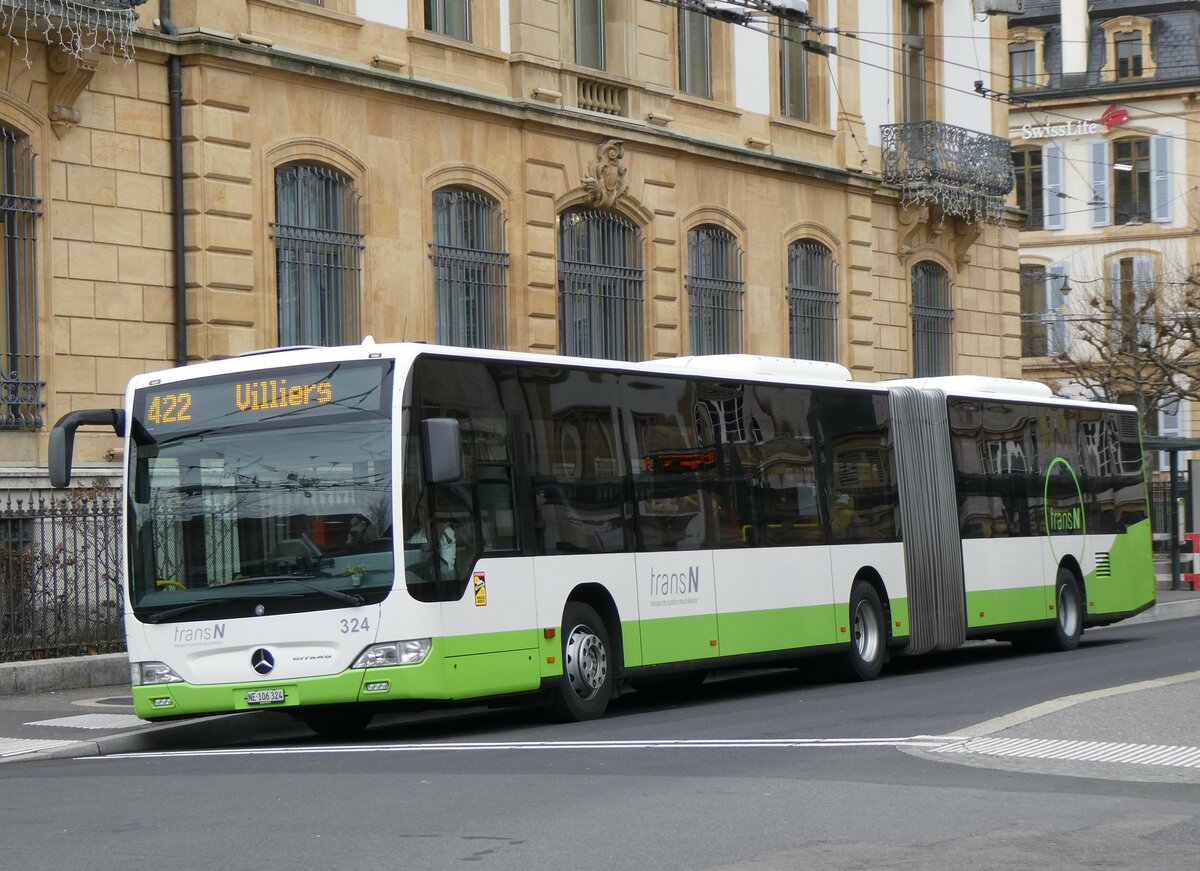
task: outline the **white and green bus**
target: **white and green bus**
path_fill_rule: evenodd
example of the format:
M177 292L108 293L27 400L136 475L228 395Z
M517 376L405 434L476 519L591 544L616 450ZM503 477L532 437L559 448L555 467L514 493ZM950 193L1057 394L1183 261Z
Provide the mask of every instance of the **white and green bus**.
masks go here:
M1074 649L1085 627L1118 621L1151 606L1156 592L1137 413L1131 407L1069 401L1032 382L962 377L862 385L836 364L733 355L628 363L409 344L376 344L368 338L361 346L278 350L141 375L129 384L125 409L77 411L63 416L50 435L51 478L57 487L69 484L74 431L81 425L111 425L125 440L125 621L136 711L147 720L276 707L303 715L319 732L361 728L376 710L542 697L566 719L597 718L625 687L687 682L716 668L796 664L812 653L837 656L851 678L874 679L888 656L954 648L972 638L999 638L1027 648Z

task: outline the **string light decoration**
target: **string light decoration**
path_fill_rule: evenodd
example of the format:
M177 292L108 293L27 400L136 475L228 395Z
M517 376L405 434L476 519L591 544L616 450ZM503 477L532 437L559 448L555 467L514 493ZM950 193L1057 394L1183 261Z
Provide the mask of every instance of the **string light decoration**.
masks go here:
M30 37L38 36L47 46L60 48L78 60L93 52L106 53L115 61L119 59L127 63L133 59L132 36L136 30L136 7L143 5L147 0L0 0L0 34L7 36L15 46L25 45L25 65L30 66L28 50Z

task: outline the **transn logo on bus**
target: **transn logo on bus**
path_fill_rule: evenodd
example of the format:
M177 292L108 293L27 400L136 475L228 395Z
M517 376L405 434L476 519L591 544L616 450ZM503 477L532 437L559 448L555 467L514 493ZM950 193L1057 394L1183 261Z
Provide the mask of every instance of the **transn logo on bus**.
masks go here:
M652 566L649 571L651 606L665 606L694 604L699 601L701 575L699 566L689 566L686 572L680 571L657 572Z
M1083 525L1082 508L1076 507L1067 511L1048 510L1049 530L1055 532L1082 531Z

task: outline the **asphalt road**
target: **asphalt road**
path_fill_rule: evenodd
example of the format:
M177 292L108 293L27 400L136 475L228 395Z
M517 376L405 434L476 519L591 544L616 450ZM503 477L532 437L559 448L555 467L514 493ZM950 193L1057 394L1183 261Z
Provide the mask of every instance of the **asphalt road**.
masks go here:
M140 754L25 762L0 766L0 869L369 869L479 867L498 869L950 869L1079 868L1196 869L1200 852L1200 760L1175 753L1176 764L1149 766L1131 757L1082 759L1080 753L971 751L964 736L986 734L1024 748L1053 740L1104 747L1200 744L1200 617L1093 631L1072 654L1018 655L1002 644L978 644L947 654L894 662L874 684L840 684L817 669L723 676L677 702L629 693L599 722L550 726L537 711L509 710L391 718L372 727L359 741L339 747L299 732L263 731L218 748L181 746Z

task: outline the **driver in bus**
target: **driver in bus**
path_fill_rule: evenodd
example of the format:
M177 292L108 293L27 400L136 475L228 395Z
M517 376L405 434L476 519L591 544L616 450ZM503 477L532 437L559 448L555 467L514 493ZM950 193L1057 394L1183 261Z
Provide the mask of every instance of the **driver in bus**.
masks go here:
M359 514L352 517L349 524L349 530L346 541L346 545L362 545L372 541L379 536L373 523L365 516Z
M457 537L452 525L448 521L442 528L437 537L437 549L440 575L444 578L454 577L457 554ZM406 527L412 530L405 543L423 550L428 546L425 517L425 497L423 492L414 506Z

